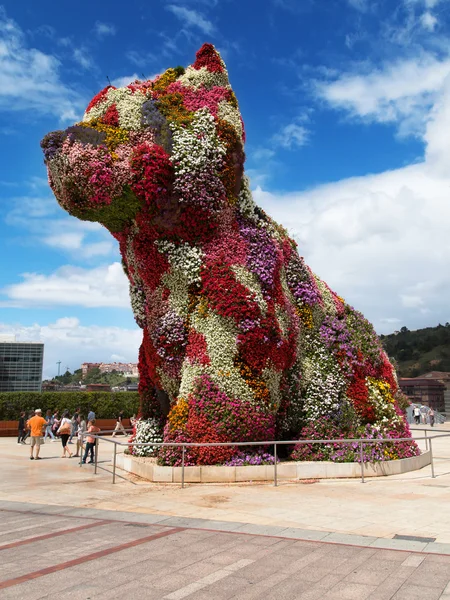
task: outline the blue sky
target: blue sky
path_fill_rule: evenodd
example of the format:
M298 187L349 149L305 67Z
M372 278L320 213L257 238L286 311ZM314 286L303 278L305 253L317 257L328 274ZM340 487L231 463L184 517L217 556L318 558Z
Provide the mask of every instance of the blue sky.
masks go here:
M450 4L447 0L194 0L58 3L42 0L38 2L3 2L0 12L0 133L3 152L0 174L0 332L14 332L22 339L42 339L46 345L46 375L54 374L56 359L75 370L83 360L136 359L140 336L129 308L127 287L114 240L96 224L78 222L61 211L48 188L39 143L44 134L79 120L90 98L110 81L121 86L138 77L151 77L171 66L190 64L202 43L209 40L223 53L247 129L247 168L257 202L296 236L301 254L322 278L373 321L379 332L390 332L404 325L415 328L449 321L449 209L450 44L449 40Z

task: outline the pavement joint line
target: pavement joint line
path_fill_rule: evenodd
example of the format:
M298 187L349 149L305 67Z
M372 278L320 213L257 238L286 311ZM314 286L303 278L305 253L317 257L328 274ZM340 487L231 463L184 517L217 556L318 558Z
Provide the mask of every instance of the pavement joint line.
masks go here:
M32 537L2 545L0 545L0 551L18 547L28 544L33 543L52 538L74 533L84 530L108 524L115 523L115 521L102 520L96 523L91 523L73 528L63 530L37 536Z
M190 595L205 588L206 587L234 574L241 569L254 563L256 560L248 559L241 559L214 572L202 578L164 596L164 600L181 600Z
M116 546L99 551L74 559L36 571L11 579L0 582L0 590L15 586L44 576L50 574L57 572L116 553L139 545L147 543L160 538L165 537L184 531L186 528L172 528L171 530L161 532L141 538Z
M236 524L236 529L215 529L213 520L195 518L191 517L178 517L174 515L166 515L155 513L140 513L125 511L116 512L127 512L134 516L141 516L144 520L146 515L155 515L162 518L157 522L145 524L161 527L179 527L166 522L172 520L181 519L186 522L203 520L205 524L211 523L211 527L190 526L184 522L180 529L189 529L199 531L206 531L214 533L228 533L236 535L259 536L274 538L282 540L293 540L319 544L325 544L351 547L356 548L373 548L391 550L398 552L412 553L421 555L450 556L450 551L439 551L439 546L450 546L446 544L437 542L425 543L423 548L419 549L415 546L416 542L391 538L375 538L367 536L368 542L365 546L360 543L351 543L350 538L345 542L325 539L330 535L340 535L340 532L335 532L316 530L305 530L287 526L283 529L290 530L299 529L299 537L283 536L281 531L277 534L249 532L240 531L241 527L250 525L247 523L227 522L231 525ZM4 508L0 508L0 511L47 516L88 520L98 520L102 517L73 515L41 512L37 510L23 510ZM70 509L74 511L85 510L93 510L103 513L114 513L114 510L100 509L84 507L69 507L61 505L61 510ZM311 539L305 536L301 538L301 533L306 532L323 533L324 537L320 539ZM129 521L122 519L110 519L114 523L135 523L138 521ZM359 540L366 536L344 533L345 537L351 538L353 536ZM250 524L256 526L279 529L279 526ZM392 543L399 542L406 547L400 548Z

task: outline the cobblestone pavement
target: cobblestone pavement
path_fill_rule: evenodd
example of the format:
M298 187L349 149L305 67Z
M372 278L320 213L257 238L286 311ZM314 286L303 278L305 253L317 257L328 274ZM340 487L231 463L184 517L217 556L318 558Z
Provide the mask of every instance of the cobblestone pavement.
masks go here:
M199 600L251 599L278 600L335 600L339 599L372 600L419 600L450 599L450 556L318 542L282 537L164 525L150 522L153 516L134 513L120 514L121 519L116 521L114 511L96 511L97 517L75 516L77 510L60 507L50 507L11 503L9 509L0 509L0 597L4 600L28 599L94 600L98 599L133 598L172 600L192 599Z

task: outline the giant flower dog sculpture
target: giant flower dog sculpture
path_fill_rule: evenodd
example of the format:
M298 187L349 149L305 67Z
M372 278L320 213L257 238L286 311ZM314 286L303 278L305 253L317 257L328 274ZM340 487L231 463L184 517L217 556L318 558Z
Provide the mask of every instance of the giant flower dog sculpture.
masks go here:
M103 224L119 243L125 272L130 282L131 304L137 324L144 330L139 357L141 415L161 420L165 441L208 442L289 439L325 420L342 436L365 425L374 425L375 432L401 437L410 434L396 399L398 388L394 372L371 325L308 268L285 229L254 204L244 169L244 126L223 60L213 46L207 43L198 51L194 65L170 69L152 81L137 81L123 88L107 87L91 100L80 124L48 134L42 142L50 185L61 207L78 218ZM187 464L225 462L236 454L236 448L189 448ZM174 448L160 452L161 461L176 465L181 452ZM416 454L414 444L407 444L393 456Z

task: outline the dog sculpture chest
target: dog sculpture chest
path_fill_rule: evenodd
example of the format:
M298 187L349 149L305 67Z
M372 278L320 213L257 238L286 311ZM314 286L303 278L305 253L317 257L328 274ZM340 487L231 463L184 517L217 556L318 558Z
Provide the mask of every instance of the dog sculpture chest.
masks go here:
M192 441L256 441L298 435L303 426L323 416L332 420L344 433L349 422L356 424L388 422L403 431L404 421L395 399L397 388L394 372L370 324L308 269L285 230L255 205L243 171L245 134L242 119L223 61L212 45L206 44L198 51L196 62L187 69L170 69L153 81L136 82L124 88L107 87L91 101L80 124L47 135L42 142L51 187L60 205L77 218L101 222L119 242L124 269L130 283L131 304L137 322L144 332L139 358L141 414L160 418L165 424L164 439Z

